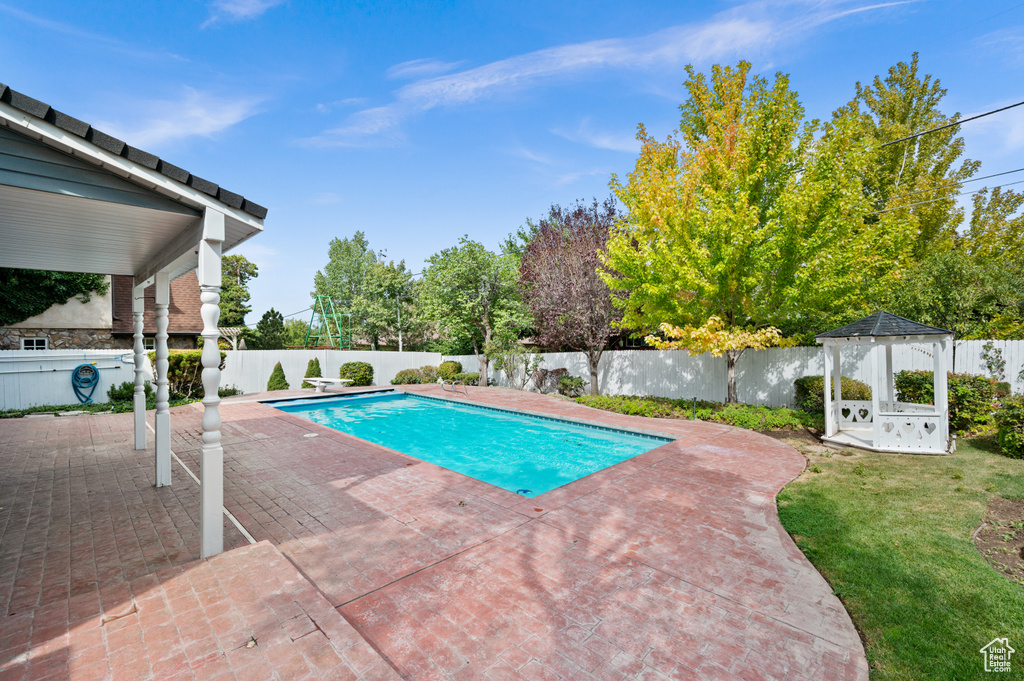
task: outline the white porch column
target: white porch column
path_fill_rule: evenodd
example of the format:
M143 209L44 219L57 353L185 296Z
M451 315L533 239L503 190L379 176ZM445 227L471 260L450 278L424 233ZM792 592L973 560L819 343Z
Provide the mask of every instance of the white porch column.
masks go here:
M829 344L825 344L823 348L824 360L824 401L825 423L825 431L826 437L830 437L835 433L835 429L832 394L832 383L833 379L832 372L832 348Z
M221 284L221 249L225 231L225 215L207 208L203 218L203 236L199 244L198 276L201 292L201 316L203 321L202 378L204 391L202 428L201 485L201 556L208 557L223 552L223 452L221 441L219 406L220 356L218 344L219 332L218 327Z
M144 305L144 287L138 286L132 288L132 302L134 341L134 385L133 404L134 426L134 449L139 450L146 450L146 402L144 389L145 381L145 350L143 341Z
M885 348L885 376L887 392L887 397L889 404L888 410L895 411L895 406L896 402L894 386L893 361L893 347L891 343L886 343Z
M155 275L155 324L156 328L155 347L156 401L155 424L155 486L159 487L171 485L170 424L169 414L168 365L168 354L167 339L169 296L169 273L160 272Z

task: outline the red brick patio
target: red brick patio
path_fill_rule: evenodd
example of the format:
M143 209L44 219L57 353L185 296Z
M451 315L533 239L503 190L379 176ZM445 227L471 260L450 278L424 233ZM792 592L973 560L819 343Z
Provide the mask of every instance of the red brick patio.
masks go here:
M110 646L110 625L143 635L133 654L135 678L167 678L154 664L165 639L146 636L146 609L175 624L181 678L263 678L273 668L280 678L385 678L396 671L405 678L504 679L718 678L859 679L868 677L862 645L843 607L777 522L773 495L804 468L803 456L768 437L713 424L618 416L550 397L501 389L471 389L473 401L674 434L679 440L531 500L306 421L243 397L224 401L225 505L260 544L251 546L232 524L225 524L228 553L208 561L196 561L198 488L176 464L172 488L151 488L152 454L130 450L130 414L0 421L0 600L8 616L0 629L0 681L55 669L56 677L99 678L79 673L83 651L104 641L109 675L130 677ZM189 406L172 410L173 451L198 472L200 409ZM90 625L69 628L75 608ZM116 592L109 613L102 598L112 589ZM435 385L411 388L440 393ZM124 608L138 611L112 620Z

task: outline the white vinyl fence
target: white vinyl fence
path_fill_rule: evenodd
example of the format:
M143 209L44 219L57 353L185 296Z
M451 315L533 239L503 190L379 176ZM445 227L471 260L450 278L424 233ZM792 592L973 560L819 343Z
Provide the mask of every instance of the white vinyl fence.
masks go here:
M276 363L280 361L290 388L300 388L309 360L319 358L323 377L337 378L342 364L349 362L367 362L374 367L374 385L389 385L399 370L429 365L437 366L442 360L440 353L382 351L378 352L363 351L311 350L295 349L291 350L251 350L227 351L224 370L221 379L221 385L225 387L235 387L246 393L265 391L271 373Z
M79 403L72 386L71 375L78 365L95 363L100 375L100 380L92 395L93 401L99 403L108 402L107 392L112 385L119 385L126 381L134 382L133 352L129 350L53 350L40 351L6 350L0 352L0 410L17 409L43 405L67 405ZM146 366L148 374L147 380L151 380L152 374L147 357Z
M715 358L707 354L692 358L686 351L621 350L604 352L599 367L599 385L602 395L644 395L675 398L695 398L712 401L724 401L727 393L725 358ZM823 351L819 346L745 351L737 366L737 389L739 402L777 407L794 405L794 381L802 376L823 374ZM955 372L990 376L981 354L985 341L956 341ZM1024 341L994 341L995 347L1001 350L1006 364L1005 377L1015 393L1024 392L1024 383L1017 377L1024 364ZM931 370L933 365L929 345L894 347L894 370ZM545 353L543 367L547 369L566 368L573 375L589 380L589 369L584 353ZM865 360L866 348L843 348L843 375L868 383L870 366ZM444 357L460 362L466 372L478 372L479 364L474 355ZM493 363L490 380L493 385L506 385L505 376L493 370Z

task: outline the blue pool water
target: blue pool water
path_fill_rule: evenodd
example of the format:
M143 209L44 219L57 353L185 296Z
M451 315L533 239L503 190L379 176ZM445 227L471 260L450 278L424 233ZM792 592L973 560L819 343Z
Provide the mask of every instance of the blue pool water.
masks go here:
M397 392L384 392L369 395L273 403L276 408L299 415L312 421L528 497L536 496L667 443L670 439L609 428L592 427L554 418L546 418Z

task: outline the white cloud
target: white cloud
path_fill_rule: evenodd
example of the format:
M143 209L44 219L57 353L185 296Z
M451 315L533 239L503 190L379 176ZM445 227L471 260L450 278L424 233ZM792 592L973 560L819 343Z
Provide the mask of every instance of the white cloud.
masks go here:
M585 144L596 148L616 151L633 154L639 153L641 144L636 138L636 132L630 130L608 131L596 130L592 125L589 118L584 118L575 130L551 129L552 133L571 141Z
M1012 66L1017 67L1024 67L1024 26L1016 26L991 32L977 39L977 44L991 54L999 57Z
M386 78L393 79L426 78L449 72L460 66L463 62L444 62L434 59L417 59L398 64L391 67L385 72Z
M236 22L256 19L273 7L282 4L286 0L214 0L209 4L211 15L201 27L205 28L220 21Z
M508 151L511 155L544 165L552 165L553 163L552 159L546 155L531 150L520 144Z
M965 140L966 146L965 156L982 160L986 171L998 172L1005 169L1001 165L1011 163L1015 167L1019 167L1020 150L1024 149L1024 105L961 125L960 131ZM1019 99L994 103L983 110L964 114L963 118L998 109L1020 101Z
M360 106L366 103L366 98L360 97L353 97L326 103L318 103L315 107L316 113L326 114L340 108L344 108L352 106Z
M126 141L130 144L146 149L157 148L167 143L195 136L211 137L255 114L261 100L240 98L225 98L186 87L182 96L175 100L158 100L142 103L134 107L138 111L131 119L97 123L97 127Z
M447 75L424 77L398 89L391 103L354 113L341 125L301 142L316 146L364 146L402 139L398 128L404 120L435 108L465 105L487 98L565 80L587 72L612 69L631 71L655 70L687 63L705 63L741 54L746 57L765 51L781 40L805 37L811 29L849 15L906 4L918 0L907 0L839 9L840 3L795 0L788 2L754 2L717 14L705 22L675 26L638 38L615 38L551 47L493 62ZM441 64L430 60L419 60L391 67L405 73L420 66ZM787 7L795 7L788 20L783 16Z

